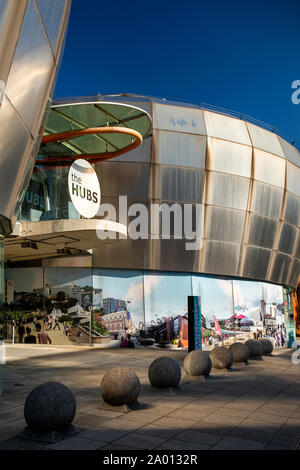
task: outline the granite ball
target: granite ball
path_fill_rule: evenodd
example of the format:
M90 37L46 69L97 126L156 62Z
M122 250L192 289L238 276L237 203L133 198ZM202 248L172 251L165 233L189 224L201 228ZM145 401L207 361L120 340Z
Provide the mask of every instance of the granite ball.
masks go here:
M212 367L212 363L208 352L196 350L194 350L187 355L184 360L184 369L186 373L192 376L199 376L203 375L205 376L209 375Z
M259 339L260 344L261 343L263 351L261 352L264 354L271 354L273 350L273 345L272 341L266 338L263 338Z
M152 362L150 366L148 371L148 375L150 382L154 387L159 388L163 388L176 387L179 383L181 379L181 369L177 361L169 357L159 357Z
M263 351L263 347L260 341L259 341L255 339L250 339L246 341L245 344L249 350L250 357L259 357L262 355Z
M140 382L138 376L131 369L123 367L117 367L111 369L105 373L100 386L103 399L105 402L113 406L128 405L135 403L140 393Z
M233 363L233 356L230 350L222 346L219 346L215 348L210 352L210 358L212 363L212 367L216 369L230 369Z
M61 431L67 429L71 424L75 416L76 410L76 400L71 390L60 382L47 382L34 388L27 397L24 407L24 415L27 425L32 429L39 432Z
M232 354L234 363L235 362L242 362L247 363L248 360L250 355L249 350L245 344L239 342L235 342L237 343L233 343L229 348L229 350Z

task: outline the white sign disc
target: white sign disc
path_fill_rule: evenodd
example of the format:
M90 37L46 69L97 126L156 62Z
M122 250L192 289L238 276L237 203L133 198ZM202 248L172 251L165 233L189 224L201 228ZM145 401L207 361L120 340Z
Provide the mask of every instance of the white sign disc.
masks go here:
M87 160L79 159L74 162L70 168L68 176L68 182L69 192L72 202L79 214L86 218L93 218L97 213L100 205L101 195L99 180L95 171L91 164Z

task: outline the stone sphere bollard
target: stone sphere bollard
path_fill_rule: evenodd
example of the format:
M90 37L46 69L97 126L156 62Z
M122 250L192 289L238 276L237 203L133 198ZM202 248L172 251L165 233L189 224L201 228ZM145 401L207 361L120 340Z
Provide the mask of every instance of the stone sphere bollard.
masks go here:
M249 350L245 344L239 342L235 342L237 343L233 343L229 348L229 350L232 354L234 363L235 362L242 362L247 363L250 355Z
M263 352L263 348L261 342L255 339L250 339L246 341L245 344L249 350L250 357L259 357L261 356Z
M116 406L125 405L130 405L136 402L140 392L140 382L138 376L131 369L123 367L116 367L106 372L102 380L100 388L101 388L101 393L104 401L110 405Z
M76 401L74 396L70 389L61 383L57 382L47 382L34 388L27 397L24 408L24 416L28 426L35 431L42 432L60 431L65 430L70 426L75 416L76 410Z
M233 356L230 350L222 346L219 346L215 348L210 352L210 358L212 362L212 367L218 369L230 369L233 363Z
M159 357L152 362L150 366L148 371L148 375L150 382L154 387L159 388L163 388L176 387L179 383L181 379L181 369L178 362L168 357Z
M259 339L260 344L261 342L262 348L262 353L265 354L271 354L273 350L273 345L272 341L266 338L263 338Z
M210 372L212 367L212 363L208 353L204 351L194 350L187 355L184 360L184 369L186 373L192 376L199 376L203 375L207 376Z

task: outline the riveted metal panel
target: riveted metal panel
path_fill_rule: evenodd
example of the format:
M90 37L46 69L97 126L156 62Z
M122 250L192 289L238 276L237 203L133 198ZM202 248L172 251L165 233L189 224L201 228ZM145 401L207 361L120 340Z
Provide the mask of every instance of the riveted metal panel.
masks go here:
M292 163L298 166L299 168L300 164L300 154L297 148L293 145L292 145L285 140L278 136L280 142L283 148L284 153L286 158Z
M148 197L149 193L150 171L150 165L145 163L121 162L115 162L105 162L96 164L95 169L99 179L101 188L101 194L104 196L114 196L125 195L129 197Z

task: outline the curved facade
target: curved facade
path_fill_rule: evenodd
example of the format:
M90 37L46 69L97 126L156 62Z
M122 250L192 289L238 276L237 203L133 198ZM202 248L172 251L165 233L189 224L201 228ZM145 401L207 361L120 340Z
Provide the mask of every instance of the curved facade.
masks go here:
M184 239L151 239L150 231L148 239L122 240L111 245L93 246L92 265L97 268L133 269L174 271L240 278L296 287L300 271L300 154L296 148L274 132L242 119L204 109L140 98L123 98L119 96L112 98L117 101L131 103L144 109L152 116L153 132L138 149L106 162L96 163L95 168L99 177L102 195L102 203L112 203L117 209L119 195L128 196L128 204L142 203L149 207L153 203L204 205L204 213L201 249L187 252ZM43 207L32 207L32 201L25 200L21 213L21 221L36 221L54 218L62 219L79 217L70 201L65 182L68 169L45 170L41 168L35 174L30 184L34 185L36 180L43 199Z
M34 166L36 157L40 144L46 119L45 110L52 94L53 84L63 45L70 9L71 0L1 0L0 5L0 138L1 145L0 152L0 185L1 189L0 208L0 233L7 234L11 232L16 221Z

